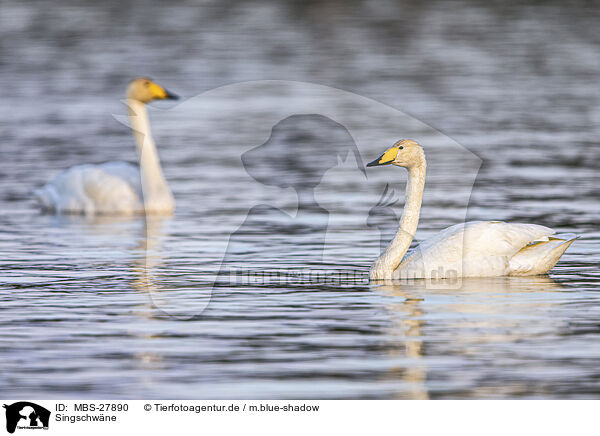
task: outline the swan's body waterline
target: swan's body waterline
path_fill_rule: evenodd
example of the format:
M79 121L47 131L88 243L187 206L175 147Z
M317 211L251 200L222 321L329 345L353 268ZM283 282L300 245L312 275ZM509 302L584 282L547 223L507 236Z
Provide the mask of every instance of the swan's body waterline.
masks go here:
M409 248L417 228L425 183L426 161L424 151L417 142L410 140L401 140L368 166L375 166L391 164L408 168L409 178L406 190L406 201L404 210L396 236L371 267L370 278L375 280L423 278L482 277L517 275L521 276L545 274L553 267L568 247L578 237L572 234L557 234L550 228L533 224L512 224L499 221L480 222L469 222L448 227L409 252Z
M133 81L128 88L126 101L136 141L140 166L126 162L111 162L95 165L79 165L62 172L41 188L35 191L43 209L51 212L88 215L103 214L127 215L141 213L171 214L174 210L175 201L164 177L151 131L146 107L146 103L159 99L174 99L178 98L147 78L140 78Z

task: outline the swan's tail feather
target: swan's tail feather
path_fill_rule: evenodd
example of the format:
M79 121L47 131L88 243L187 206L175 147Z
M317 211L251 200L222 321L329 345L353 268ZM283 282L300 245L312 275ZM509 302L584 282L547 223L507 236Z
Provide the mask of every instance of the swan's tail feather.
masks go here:
M555 234L538 239L531 242L515 254L510 260L510 275L515 275L520 276L546 274L552 269L566 250L580 236L566 232L565 234Z

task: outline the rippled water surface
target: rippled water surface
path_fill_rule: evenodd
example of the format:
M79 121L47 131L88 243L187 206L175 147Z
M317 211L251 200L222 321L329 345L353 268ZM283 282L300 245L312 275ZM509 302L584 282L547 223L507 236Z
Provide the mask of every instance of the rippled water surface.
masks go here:
M0 393L6 397L57 398L600 398L600 205L599 201L600 61L599 8L590 3L562 6L560 2L510 7L477 2L240 2L129 2L55 2L51 9L40 1L4 1L0 7L0 78L3 90L0 111L0 331ZM430 165L417 242L464 218L533 222L580 235L548 277L467 279L459 283L369 285L366 276L370 263L392 235L404 202L405 171L395 168L363 168L400 137L411 137L423 143ZM178 209L173 217L92 218L42 215L30 193L62 169L81 163L137 159L130 130L112 116L127 113L120 101L130 77L148 75L184 97L179 104L156 103L151 113L154 134Z

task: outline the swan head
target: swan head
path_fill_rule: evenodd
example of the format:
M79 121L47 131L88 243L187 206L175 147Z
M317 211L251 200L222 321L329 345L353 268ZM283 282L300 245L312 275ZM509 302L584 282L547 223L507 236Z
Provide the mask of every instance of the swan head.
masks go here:
M148 103L155 100L174 99L174 100L178 99L178 96L168 91L148 78L143 77L134 79L130 84L127 90L127 98L144 103Z
M393 146L389 148L379 157L373 161L368 163L367 167L388 165L391 164L402 167L409 168L422 165L424 163L425 157L422 147L415 141L410 139L403 139L396 142Z

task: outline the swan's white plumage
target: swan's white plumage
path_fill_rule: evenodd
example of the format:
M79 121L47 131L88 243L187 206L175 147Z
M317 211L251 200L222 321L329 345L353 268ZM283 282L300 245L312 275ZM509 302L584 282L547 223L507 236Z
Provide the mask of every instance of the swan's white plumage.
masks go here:
M546 273L552 268L565 250L575 239L575 235L558 235L550 228L534 224L508 223L497 221L478 221L455 225L447 228L423 242L416 248L408 252L394 273L394 278L471 277L522 275L533 275Z
M144 212L144 205L142 193L140 171L137 165L127 162L109 162L96 165L89 164L76 166L62 172L41 188L36 190L35 193L43 208L51 212L70 213L82 213L87 215L102 214L131 214Z
M370 272L371 279L468 277L484 277L517 275L521 276L543 274L548 272L577 237L572 234L557 234L550 228L533 224L507 223L500 221L478 221L455 225L443 230L414 249L408 250L417 229L425 183L426 163L425 155L419 144L411 140L401 140L368 166L374 166L391 164L407 168L409 172L409 179L406 190L406 203L397 234L389 245L374 263Z
M565 233L563 234L554 234L539 240L533 241L514 255L510 260L510 275L519 276L544 274L549 272L554 266L567 249L579 236L571 233Z
M147 78L138 78L131 83L127 92L127 102L131 124L136 139L137 149L140 165L123 162L111 162L95 165L79 165L62 172L44 186L34 191L43 209L49 212L93 215L98 214L113 214L128 215L138 213L171 213L174 209L174 200L163 174L156 148L151 133L146 107L146 103L158 99L178 98Z

